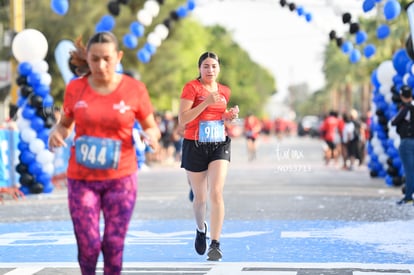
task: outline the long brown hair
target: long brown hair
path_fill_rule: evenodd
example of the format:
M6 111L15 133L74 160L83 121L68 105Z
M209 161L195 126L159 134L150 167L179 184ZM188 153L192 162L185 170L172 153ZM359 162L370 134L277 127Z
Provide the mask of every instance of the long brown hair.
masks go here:
M118 51L119 47L119 44L117 39L114 34L110 32L104 31L106 32L99 32L94 34L89 40L86 47L82 40L82 36L79 36L74 42L75 50L70 52L70 62L75 68L75 74L79 76L88 75L90 72L89 66L87 62L87 52L90 48L92 44L99 43L113 43Z

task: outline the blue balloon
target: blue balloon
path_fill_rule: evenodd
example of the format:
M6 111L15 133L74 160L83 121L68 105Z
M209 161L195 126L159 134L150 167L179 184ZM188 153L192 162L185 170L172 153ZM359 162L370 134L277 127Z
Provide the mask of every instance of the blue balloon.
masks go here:
M47 85L40 84L40 85L35 86L34 89L34 93L37 95L41 96L43 98L50 93L50 87Z
M18 70L19 74L23 76L27 76L31 74L32 70L32 65L28 62L23 62L18 65Z
M135 21L131 23L129 28L130 28L131 33L132 33L138 38L143 36L145 32L145 29L143 25L137 21Z
M30 188L27 186L25 186L21 185L19 189L24 195L29 195L30 193Z
M35 116L36 112L36 110L28 105L23 108L22 113L23 118L30 120Z
M26 104L27 100L26 98L20 96L17 101L17 106L20 108L24 106Z
M102 22L98 22L95 27L95 32L102 32L107 31L103 25Z
M42 184L43 185L47 185L51 180L51 176L46 173L41 173L36 177L36 181Z
M373 70L371 74L371 82L374 86L378 88L378 87L382 86L381 85L377 77L377 70Z
M394 19L400 15L401 11L401 6L399 2L395 0L389 0L385 3L384 8L384 15L386 19L386 20L390 20Z
M72 41L66 40L61 40L57 45L54 52L54 56L60 72L62 76L65 83L66 84L74 77L74 73L71 70L69 64L70 55L70 51L74 51L75 47Z
M367 37L367 33L365 31L361 31L361 30L357 32L355 36L355 41L357 45L363 44L366 41Z
M20 136L20 140L18 144L18 148L20 152L28 151L29 149L29 145L28 143L23 141L21 137Z
M399 156L396 157L392 159L394 160L392 162L394 167L399 168L401 168L402 164L401 160Z
M43 107L53 107L53 97L50 94L46 95L46 96L43 101Z
M147 49L143 48L141 49L137 52L137 56L139 60L143 63L147 63L149 62L151 58L151 54L149 53Z
M395 86L401 86L403 83L403 76L397 74L393 76L393 82Z
M351 63L356 63L360 61L361 55L360 51L357 49L353 49L351 52L351 53L349 58Z
M364 50L364 56L367 58L369 58L373 56L373 54L374 56L376 52L376 48L373 44L369 44L365 46L363 52Z
M414 74L413 69L414 62L410 59L407 63L406 66L406 73L413 74Z
M113 16L109 15L104 15L101 19L99 25L106 31L110 31L114 28L115 24L115 20Z
M146 43L144 46L144 47L151 55L155 54L156 50L156 47L150 43Z
M342 44L341 48L343 52L343 53L348 54L352 51L353 47L353 46L352 42L348 41L346 41Z
M32 73L28 75L27 80L28 84L33 87L34 87L40 84L41 82L41 75L39 73L33 72Z
M296 9L297 14L300 16L302 16L304 13L304 8L301 6L297 6Z
M364 0L363 5L362 7L364 12L368 12L374 8L376 3L376 1L374 0Z
M43 184L44 188L43 189L43 193L50 193L54 190L54 186L50 180L47 184Z
M45 128L41 129L41 130L37 132L37 138L38 138L44 142L46 144L48 144L48 140L50 132L50 129L46 128Z
M187 3L187 7L189 11L191 11L195 9L196 5L196 4L195 0L188 0Z
M137 47L138 43L138 41L137 37L133 34L127 33L129 34L124 35L123 39L123 43L125 47L129 49L133 49Z
M391 147L387 148L387 152L386 150L387 155L393 158L397 156L398 156L398 152L393 146L389 146Z
M61 15L65 15L67 12L69 8L69 4L68 0L52 0L51 3L51 8L56 14Z
M393 186L393 181L391 176L390 175L386 175L385 177L385 181L388 187L389 186Z
M386 38L388 37L390 33L390 29L388 25L384 24L380 25L377 29L377 38L381 40Z
M28 165L28 171L33 175L40 175L42 172L42 166L39 162L35 161L34 161Z
M31 121L30 124L33 129L37 132L41 130L43 127L44 129L44 124L45 124L43 119L37 116L34 116Z
M406 72L407 63L410 61L410 57L409 57L405 48L401 48L395 52L392 59L393 65L398 74L403 76Z
M177 8L176 13L180 19L181 18L182 18L186 16L187 15L187 11L188 11L186 7L185 6L181 6Z
M313 17L312 18L312 14L310 13L306 13L305 16L305 18L307 22L311 22Z
M31 164L31 163L35 162L36 158L35 154L33 153L29 150L24 150L26 151L21 151L20 160L21 158L22 163L26 164L27 165Z

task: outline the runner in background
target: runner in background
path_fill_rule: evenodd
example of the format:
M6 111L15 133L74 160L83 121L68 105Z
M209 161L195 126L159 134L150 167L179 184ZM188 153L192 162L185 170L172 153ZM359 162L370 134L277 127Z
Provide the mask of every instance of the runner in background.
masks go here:
M248 161L252 161L256 159L257 155L256 156L257 147L256 140L258 137L262 129L260 120L255 116L252 113L248 113L244 121L244 135L247 141L247 145Z

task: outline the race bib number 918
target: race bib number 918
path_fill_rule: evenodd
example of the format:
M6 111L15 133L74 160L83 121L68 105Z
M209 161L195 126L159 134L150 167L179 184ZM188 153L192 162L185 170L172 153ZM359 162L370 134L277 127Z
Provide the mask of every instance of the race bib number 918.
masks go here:
M121 142L116 140L105 138L100 138L88 136L82 136L75 140L76 162L88 168L95 169L116 169L118 166L120 155Z
M225 141L226 137L225 136L225 132L224 121L222 120L216 120L214 121L200 121L199 126L199 142L221 142Z

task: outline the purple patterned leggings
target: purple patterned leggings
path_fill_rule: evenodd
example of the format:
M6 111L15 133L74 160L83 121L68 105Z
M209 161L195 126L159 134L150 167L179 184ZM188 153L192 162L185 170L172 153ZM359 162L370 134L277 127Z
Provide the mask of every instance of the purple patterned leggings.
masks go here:
M81 271L83 275L94 275L100 251L103 253L104 267L104 274L112 275L121 274L124 243L128 227L133 211L135 205L137 189L137 175L133 174L119 179L96 181L87 181L68 179L68 193L69 209L73 224L78 247L78 259ZM102 240L100 234L100 213L102 211L105 224Z

